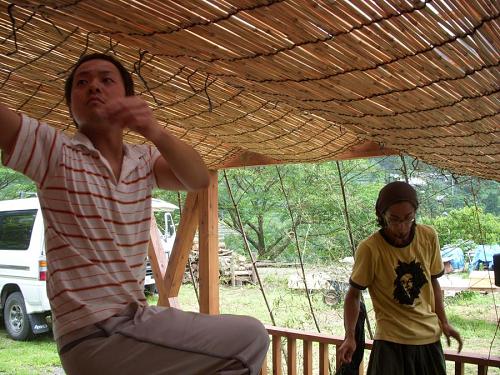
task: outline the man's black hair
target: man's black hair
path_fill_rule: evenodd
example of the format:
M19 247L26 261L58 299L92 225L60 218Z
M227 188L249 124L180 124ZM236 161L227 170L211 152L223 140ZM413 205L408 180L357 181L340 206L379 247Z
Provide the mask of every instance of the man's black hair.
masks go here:
M124 83L126 96L130 96L134 95L134 83L131 75L119 61L112 56L102 53L95 53L82 56L75 65L65 83L65 97L68 108L71 104L71 94L73 83L74 75L79 66L84 63L91 60L104 60L112 63L118 70Z

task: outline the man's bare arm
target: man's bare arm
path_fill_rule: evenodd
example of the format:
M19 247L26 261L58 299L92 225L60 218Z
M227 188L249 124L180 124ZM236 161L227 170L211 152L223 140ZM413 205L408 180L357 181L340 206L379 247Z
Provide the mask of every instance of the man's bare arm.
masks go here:
M446 338L448 346L451 344L450 337L454 338L458 343L458 353L462 350L463 345L463 341L458 331L455 330L449 323L446 316L442 294L440 286L438 279L432 278L432 281L431 281L433 289L435 301L435 311L439 319L440 324L443 332Z
M344 316L345 338L339 349L338 355L341 363L350 363L356 347L355 334L355 330L360 310L361 291L353 286L350 286L346 295L344 305Z
M154 144L162 156L155 164L154 171L159 187L171 190L179 190L196 191L207 187L209 182L208 170L198 152L189 145L176 137L168 130L160 126L154 117L152 111L144 100L139 97L129 96L110 103L107 109L109 119L142 135Z
M162 130L162 137L156 138L153 142L163 157L156 162L154 170L159 186L165 188L172 190L179 190L196 191L207 187L209 182L208 175L208 170L199 154L190 146L172 135L166 130Z
M19 115L13 111L9 109L4 105L0 103L0 149L5 153L9 154L12 152L21 124L21 119Z

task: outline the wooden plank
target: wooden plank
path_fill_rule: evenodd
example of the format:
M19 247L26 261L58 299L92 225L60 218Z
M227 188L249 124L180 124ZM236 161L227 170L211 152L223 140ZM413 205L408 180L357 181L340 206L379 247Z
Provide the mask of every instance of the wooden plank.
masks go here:
M455 375L464 375L464 363L460 361L455 361L454 363L455 367L454 372Z
M282 374L281 367L281 336L273 335L272 336L272 363L273 375L280 375Z
M158 229L154 215L152 214L150 228L150 239L148 249L148 255L159 296L158 303L159 306L169 306L168 301L168 293L163 282L167 267L167 259L158 234Z
M319 371L320 375L328 375L329 373L329 357L328 352L329 352L328 348L328 344L323 343L319 343Z
M232 158L224 162L218 166L219 169L223 169L240 167L245 166L252 166L267 165L280 164L279 160L271 158L261 154L249 151L243 151Z
M478 365L478 370L477 374L480 375L487 375L488 370L488 366L482 365Z
M200 312L210 314L219 314L219 282L218 237L218 176L217 171L210 171L209 174L210 181L209 186L198 194L199 210L199 278L200 304Z
M374 142L369 141L352 147L346 151L335 155L334 160L347 160L359 158L366 158L382 156L389 155L396 155L400 153L398 151L386 148L379 144Z
M270 335L278 337L295 338L295 339L320 343L320 366L322 359L322 354L324 356L322 345L325 346L328 352L328 345L341 345L343 341L343 337L324 334L307 332L294 329L265 325L266 329ZM489 367L500 367L500 356L474 353L457 353L456 350L444 350L445 360L457 363L463 363L477 365L479 369L478 371L483 371ZM373 341L368 339L365 342L365 350L371 350L373 345ZM328 358L326 358L326 364L328 368Z
M496 367L500 367L500 356L491 355L478 353L465 353L463 352L457 353L456 350L450 350L448 349L444 351L446 361L460 362L477 365L480 367L489 367L487 366Z
M298 340L306 340L316 342L338 345L342 344L343 340L340 336L336 336L320 333L308 332L290 328L278 327L268 325L264 325L270 335L277 335L285 337L289 337L294 338ZM364 347L371 348L372 342L371 340L366 340L366 346Z
M303 343L303 374L306 375L312 375L312 341L305 340Z
M366 142L355 146L344 152L335 155L334 160L347 160L359 158L365 158L399 154L398 151L387 148L385 148L374 142ZM248 151L244 151L233 158L217 166L218 169L236 168L237 167L248 166L271 165L284 163L285 162L257 153Z
M487 290L489 289L493 290L500 290L500 287L495 287L495 282L494 271L472 271L469 275L469 286L472 288L483 288Z
M193 241L198 225L199 212L198 211L198 200L197 193L188 193L186 199L177 233L164 278L164 286L167 298L177 297L179 292L188 259L189 254L192 248ZM160 305L160 299L158 304Z
M288 338L287 341L287 352L288 356L287 365L288 375L296 375L297 373L297 355L296 340L292 338Z

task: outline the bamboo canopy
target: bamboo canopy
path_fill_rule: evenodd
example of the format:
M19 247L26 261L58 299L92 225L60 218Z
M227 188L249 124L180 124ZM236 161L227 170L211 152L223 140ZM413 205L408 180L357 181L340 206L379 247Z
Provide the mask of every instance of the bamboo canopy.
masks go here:
M500 180L499 113L499 3L495 0L324 0L179 0L175 1L95 0L0 1L0 100L13 109L26 112L68 133L76 132L64 101L63 90L64 82L75 61L85 53L102 52L116 55L134 75L137 92L147 99L161 124L195 147L211 169L261 164L313 162L390 154L406 154L456 173ZM137 134L127 132L126 140L137 144L146 141Z

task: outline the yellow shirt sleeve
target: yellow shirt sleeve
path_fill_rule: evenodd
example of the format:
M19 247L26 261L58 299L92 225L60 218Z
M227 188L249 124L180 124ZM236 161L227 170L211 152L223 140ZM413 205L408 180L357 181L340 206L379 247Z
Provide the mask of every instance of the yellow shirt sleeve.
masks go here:
M355 253L355 260L350 280L351 285L359 289L365 289L371 285L374 277L374 272L376 260L376 257L374 253L374 249L366 244L365 242L362 242L357 249Z

